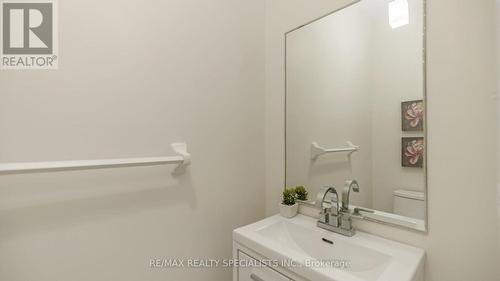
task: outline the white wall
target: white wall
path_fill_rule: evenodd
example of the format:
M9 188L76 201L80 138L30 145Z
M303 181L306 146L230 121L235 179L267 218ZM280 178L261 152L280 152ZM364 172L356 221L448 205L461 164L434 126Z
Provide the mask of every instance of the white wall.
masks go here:
M202 1L198 0L108 1L87 0L83 1L60 1L60 69L56 71L0 71L0 162L64 160L166 155L172 154L169 144L176 141L186 141L193 156L193 162L186 174L175 178L170 175L171 167L150 167L78 172L0 176L0 279L9 281L98 280L231 280L231 269L189 270L149 269L150 258L231 258L232 229L259 219L264 216L264 115L264 1L222 0Z
M498 230L493 222L497 220L495 183L496 179L495 154L490 152L492 147L496 147L495 119L495 106L490 97L495 86L494 54L494 1L434 0L428 3L428 49L429 185L429 235L421 234L370 223L358 223L358 228L406 243L425 248L427 252L426 281L467 281L471 280L496 281L499 275L497 268L499 263L497 246ZM279 195L284 185L284 149L283 145L284 101L284 66L284 32L331 11L350 2L341 0L327 1L283 0L267 1L266 84L267 101L266 108L266 170L267 214L277 213ZM475 150L463 149L474 146Z

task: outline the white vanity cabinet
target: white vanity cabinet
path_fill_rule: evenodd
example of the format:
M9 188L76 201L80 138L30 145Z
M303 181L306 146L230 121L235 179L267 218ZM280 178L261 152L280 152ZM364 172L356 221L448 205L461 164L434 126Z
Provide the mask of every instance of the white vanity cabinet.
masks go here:
M289 281L293 279L291 279L273 269L262 264L258 265L260 262L241 251L237 252L239 262L240 261L247 262L251 266L241 266L237 268L237 277L236 281Z
M274 266L269 266L271 261L260 254L236 242L233 242L233 259L243 264L243 266L235 266L233 270L233 281L309 281L309 279L305 279L294 273L280 266L272 265Z

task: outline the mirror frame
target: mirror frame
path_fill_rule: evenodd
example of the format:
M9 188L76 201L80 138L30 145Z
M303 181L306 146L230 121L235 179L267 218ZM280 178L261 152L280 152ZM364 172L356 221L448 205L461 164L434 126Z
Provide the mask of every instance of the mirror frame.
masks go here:
M428 209L429 203L428 188L429 184L428 169L429 142L428 139L428 104L427 65L428 61L427 52L427 0L422 0L423 10L422 43L422 54L423 62L422 66L423 78L423 91L424 115L424 129L423 133L424 139L424 167L425 185L424 189L425 207L424 230L414 227L408 226L402 223L397 223L389 217L395 214L370 209L375 211L379 214L379 218L375 219L363 216L355 217L354 218L399 228L425 234L429 234L429 214ZM372 0L353 0L352 2L337 9L307 22L284 33L284 72L285 76L284 83L284 154L284 175L285 189L287 185L287 99L288 90L287 59L287 39L289 34L322 19L363 1L374 1ZM299 202L299 204L320 210L315 205L307 202Z

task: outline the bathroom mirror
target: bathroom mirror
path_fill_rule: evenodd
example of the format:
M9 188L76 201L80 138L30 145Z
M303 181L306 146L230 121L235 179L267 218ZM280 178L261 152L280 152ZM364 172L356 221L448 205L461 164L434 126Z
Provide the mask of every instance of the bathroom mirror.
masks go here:
M316 195L323 186L334 186L340 194L346 181L355 178L360 184L360 193L350 193L351 206L363 208L362 216L366 219L422 231L427 229L426 131L425 36L425 0L361 0L286 33L286 187L306 186L309 192L309 204L317 206Z

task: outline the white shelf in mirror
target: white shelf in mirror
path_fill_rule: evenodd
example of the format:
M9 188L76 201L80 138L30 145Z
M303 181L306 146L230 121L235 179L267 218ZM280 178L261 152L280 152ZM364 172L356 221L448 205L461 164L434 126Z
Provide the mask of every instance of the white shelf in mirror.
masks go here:
M361 148L360 147L353 144L352 142L348 141L347 144L348 147L342 148L334 148L330 149L320 146L317 142L313 142L311 145L311 158L312 160L316 160L319 156L326 154L337 153L347 152L350 154L349 155L359 150Z

